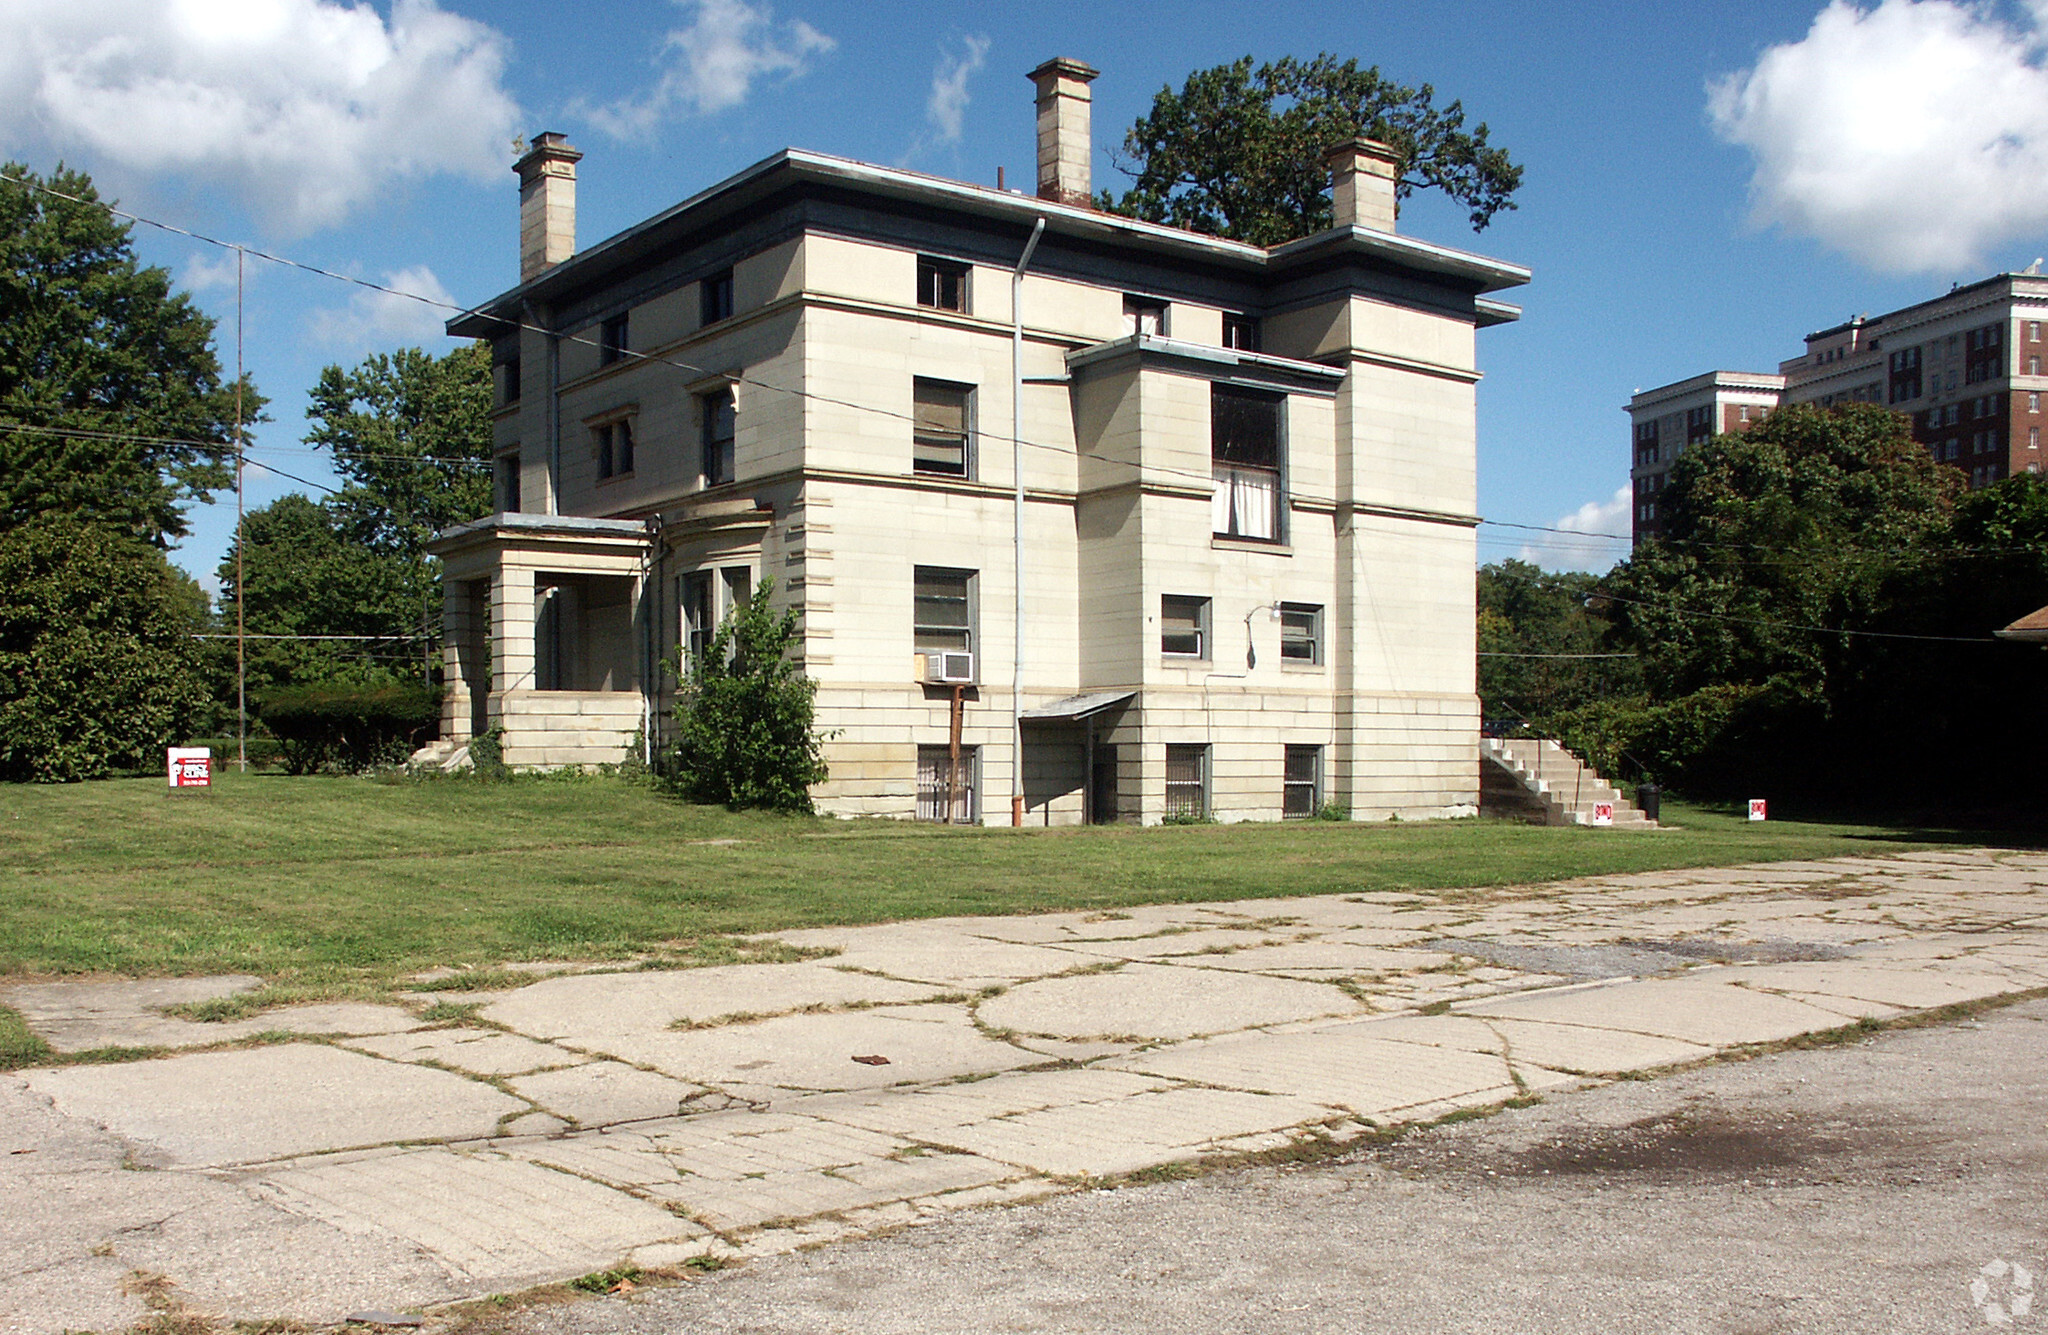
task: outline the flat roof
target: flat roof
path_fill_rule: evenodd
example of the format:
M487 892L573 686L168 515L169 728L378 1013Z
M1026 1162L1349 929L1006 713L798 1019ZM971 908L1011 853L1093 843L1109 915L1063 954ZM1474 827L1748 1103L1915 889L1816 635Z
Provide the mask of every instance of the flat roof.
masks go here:
M578 253L447 322L451 335L488 338L530 302L546 302L631 265L658 249L662 237L727 213L738 213L795 184L833 187L1028 228L1043 217L1049 232L1253 272L1282 271L1335 254L1355 254L1477 294L1527 284L1532 274L1528 268L1419 239L1357 227L1335 228L1270 249L1029 195L789 147ZM1514 307L1492 301L1480 309L1486 323L1513 318Z

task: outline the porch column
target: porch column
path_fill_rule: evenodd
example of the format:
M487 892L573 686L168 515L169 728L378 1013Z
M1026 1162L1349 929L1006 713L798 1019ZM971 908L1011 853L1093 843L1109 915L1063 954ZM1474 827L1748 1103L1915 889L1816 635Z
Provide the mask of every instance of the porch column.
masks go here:
M536 592L533 569L501 559L490 580L492 641L491 645L492 687L489 717L494 725L505 721L507 693L532 691L535 687L535 648Z
M442 646L443 684L441 738L453 741L467 740L472 734L474 681L482 665L478 660L483 640L478 623L477 582L444 577L443 636Z

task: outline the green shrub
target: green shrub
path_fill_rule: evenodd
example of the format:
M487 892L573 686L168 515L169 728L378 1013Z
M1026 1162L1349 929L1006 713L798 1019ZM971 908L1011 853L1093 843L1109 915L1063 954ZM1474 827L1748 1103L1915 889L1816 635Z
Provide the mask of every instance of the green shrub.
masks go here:
M768 606L774 582L765 579L760 589L719 626L707 648L686 665L669 664L682 681L674 713L677 737L665 756L663 783L695 802L804 813L814 810L808 787L828 777L822 751L823 736L813 728L815 685L793 658L799 642L794 610L777 615Z
M439 691L419 684L391 682L362 684L332 682L279 688L267 693L257 704L256 712L278 741L286 772L299 776L322 771L361 772L375 766L400 761L434 728L439 718Z
M205 702L198 664L204 599L195 586L170 568L161 552L102 527L62 517L43 517L0 534L0 779L67 782L104 776L116 770L156 769L163 764L163 747L182 740L199 720Z

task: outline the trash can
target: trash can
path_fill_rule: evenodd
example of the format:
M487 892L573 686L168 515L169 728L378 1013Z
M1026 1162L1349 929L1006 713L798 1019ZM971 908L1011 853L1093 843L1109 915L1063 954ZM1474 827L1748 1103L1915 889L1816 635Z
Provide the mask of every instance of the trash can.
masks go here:
M1657 784L1646 781L1638 785L1635 790L1636 804L1648 819L1655 821L1659 819L1661 790Z

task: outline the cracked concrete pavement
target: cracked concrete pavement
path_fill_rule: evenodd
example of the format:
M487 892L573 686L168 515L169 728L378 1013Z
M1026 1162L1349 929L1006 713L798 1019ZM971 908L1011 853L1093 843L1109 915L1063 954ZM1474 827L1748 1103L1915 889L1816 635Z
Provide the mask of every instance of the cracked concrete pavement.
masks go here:
M0 993L60 1053L139 1045L167 1050L150 1060L56 1065L0 1078L0 1334L122 1327L146 1315L135 1273L166 1275L191 1311L223 1318L331 1322L363 1307L419 1309L629 1264L673 1268L696 1256L763 1255L1066 1191L1102 1177L1315 1139L1342 1143L1384 1126L1566 1090L1844 1025L2048 986L2048 854L1945 850L1880 857L1652 873L1478 892L1344 895L787 932L776 940L836 953L802 962L643 972L568 965L514 990L282 1009L219 1024L179 1019L162 1008L245 991L254 978L22 983Z

